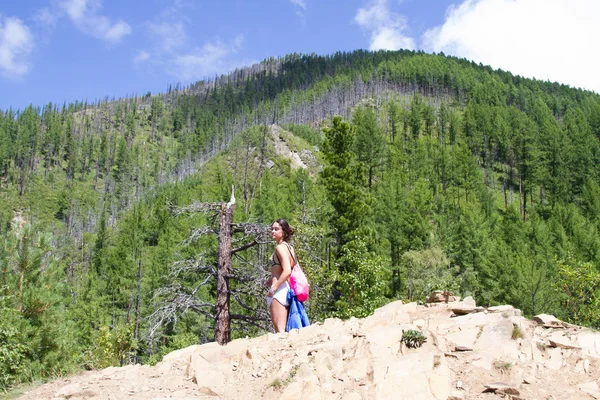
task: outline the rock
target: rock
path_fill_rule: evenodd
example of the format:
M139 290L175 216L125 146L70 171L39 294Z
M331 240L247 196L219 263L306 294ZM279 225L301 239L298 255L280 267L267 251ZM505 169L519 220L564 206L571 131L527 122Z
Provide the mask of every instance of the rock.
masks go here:
M377 394L376 398L385 399L411 399L436 400L432 390L439 392L443 391L448 396L450 384L448 380L444 381L436 378L433 389L430 382L432 376L434 353L410 353L401 357L392 357L380 358L373 366L373 384L375 385ZM448 385L444 388L439 385Z
M559 320L552 315L544 314L540 314L535 316L531 319L539 324L545 327L550 328L560 328L564 327L563 322Z
M600 399L600 393L597 382L596 381L593 381L585 383L579 385L579 389L583 392L590 395L591 396L596 399Z
M309 166L312 167L316 167L320 166L316 158L310 150L304 149L300 152L299 156L300 158L304 163L304 164Z
M466 397L463 396L465 396L463 392L456 390L455 390L451 392L452 393L448 396L447 400L462 400Z
M471 365L489 371L491 371L493 367L495 359L495 355L489 354L477 360L473 361L472 361Z
M468 348L472 350L472 348L479 335L480 335L481 329L477 327L473 327L471 328L467 328L460 330L457 332L451 333L446 335L446 340L454 344L455 345L448 348L454 351L469 351L467 350L456 350L456 347L464 347Z
M476 303L472 296L468 296L464 298L462 302L465 307L471 307L475 308L476 307Z
M551 339L549 338L548 340L551 347L557 347L565 349L580 349L580 347L574 346L571 344L569 339L568 338L554 339L556 338Z
M399 300L390 303L380 308L375 310L374 315L385 315L385 320L391 322L399 324L408 324L412 321L408 313L408 308L403 304L401 300Z
M511 387L508 388L496 390L495 394L501 394L510 395L512 399L513 398L515 398L512 396L519 396L520 394L519 390L515 388Z
M452 292L446 291L433 291L427 301L427 303L439 303L443 302L447 303L449 300L450 296L454 297Z
M450 381L448 375L448 368L440 369L442 368L436 368L429 378L429 384L431 392L435 399L447 399L450 393ZM442 372L438 373L435 372Z
M456 345L454 351L457 352L461 352L472 351L473 349L473 348L468 346Z
M563 361L562 353L560 348L552 348L547 350L550 356L550 358L547 364L547 368L551 369L552 370L558 370L562 367Z
M509 305L501 305L499 306L495 306L489 307L488 306L487 311L491 313L506 313L511 316L516 314L515 313L516 309L513 306Z
M225 382L225 377L215 365L205 359L204 355L193 353L188 370L188 375L197 386L199 392L208 396L222 396L221 392Z
M522 382L526 384L531 384L535 382L535 377L534 377L531 375L524 375L522 379Z
M484 392L495 392L493 393L512 395L519 396L520 393L517 387L501 382L495 382L497 383L492 383L484 385L486 389Z
M253 338L237 339L225 346L209 343L180 350L168 355L156 366L129 366L88 372L41 386L23 395L22 400L57 398L85 399L98 398L132 399L203 398L283 400L287 399L349 399L353 400L374 399L462 400L476 398L516 400L521 399L546 399L551 395L558 399L582 399L596 397L600 400L598 374L600 367L600 332L564 324L544 317L535 322L520 317L503 315L514 310L511 306L498 306L482 312L451 318L451 309L470 307L475 310L484 310L470 299L458 304L431 303L432 307L394 302L378 309L375 314L363 319L352 318L348 320L332 318L291 333L267 334ZM427 335L427 341L419 348L409 349L401 345L402 330L417 329ZM512 340L513 323L528 333L524 339ZM486 386L486 391L496 393L481 394L484 383L500 381Z
M588 330L577 333L577 345L582 348L582 354L589 356L596 359L600 358L600 332Z
M70 398L85 399L98 396L96 395L98 394L91 390L87 389L83 389L79 383L73 383L75 384L68 385L64 387L56 392L56 397L65 398L69 399Z
M590 361L588 359L584 359L583 362L583 369L585 373L590 373Z
M509 319L501 318L487 324L482 328L479 336L475 344L476 348L481 350L486 349L490 349L491 352L494 349L503 350L503 352L508 352L513 353L516 358L518 355L517 350L511 337L514 328L512 323ZM498 316L494 316L494 318L498 318Z
M456 315L458 316L465 315L473 313L477 311L477 307L473 306L467 306L463 305L459 307L455 307L451 308L452 312Z

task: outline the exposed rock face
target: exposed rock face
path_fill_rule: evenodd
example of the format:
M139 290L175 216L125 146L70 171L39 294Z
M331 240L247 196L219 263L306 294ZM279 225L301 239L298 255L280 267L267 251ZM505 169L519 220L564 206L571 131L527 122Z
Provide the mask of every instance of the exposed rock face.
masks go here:
M560 323L534 322L520 316L520 312L509 305L457 316L452 311L458 304L463 309L476 308L471 298L464 303L434 303L423 306L394 302L376 311L370 318L346 320L329 319L306 328L283 334L267 334L256 338L236 340L222 347L214 343L189 347L170 354L154 367L136 365L90 372L44 385L24 395L22 399L70 398L75 399L130 399L197 398L298 400L309 399L419 399L425 400L510 398L515 399L591 399L598 396L598 382L600 378L600 332ZM405 330L419 330L428 338L421 348L409 349L400 342Z
M280 155L290 159L290 164L293 169L300 169L298 168L306 169L307 167L303 160L297 153L292 151L289 147L285 140L282 136L282 128L276 125L271 125L270 129L274 144L276 152ZM305 159L307 154L304 154Z

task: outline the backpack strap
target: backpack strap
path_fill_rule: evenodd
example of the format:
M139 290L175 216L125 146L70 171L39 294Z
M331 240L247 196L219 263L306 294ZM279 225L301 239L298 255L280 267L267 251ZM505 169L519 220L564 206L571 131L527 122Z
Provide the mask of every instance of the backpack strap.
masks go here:
M286 242L283 243L287 246L287 247L290 254L294 262L294 266L293 264L291 267L292 270L297 263L298 265L298 262L294 256L294 255L291 250L291 246Z

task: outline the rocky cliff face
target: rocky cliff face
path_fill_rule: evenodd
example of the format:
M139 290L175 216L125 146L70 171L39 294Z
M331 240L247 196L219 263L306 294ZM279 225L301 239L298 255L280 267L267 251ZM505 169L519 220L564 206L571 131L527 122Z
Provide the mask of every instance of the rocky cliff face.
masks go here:
M364 319L328 319L303 329L283 334L268 334L251 339L238 339L221 348L215 343L189 347L170 354L155 367L137 365L90 372L44 385L23 395L23 399L63 398L76 399L197 399L201 398L297 400L306 399L432 399L585 399L600 398L600 332L567 324L545 315L529 320L520 316L520 311L508 306L487 308L477 307L471 299L463 301L432 303L426 305L391 303ZM408 330L420 331L427 338L421 347L408 348L402 339Z

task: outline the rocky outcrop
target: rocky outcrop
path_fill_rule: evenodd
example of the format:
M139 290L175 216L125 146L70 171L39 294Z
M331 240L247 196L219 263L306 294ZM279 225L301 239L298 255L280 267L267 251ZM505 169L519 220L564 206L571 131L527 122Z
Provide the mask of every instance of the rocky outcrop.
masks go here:
M282 133L283 132L282 128L276 125L271 125L270 129L272 138L276 153L286 158L290 159L290 165L292 169L307 169L307 165L306 165L301 157L295 152L291 150L286 141Z
M281 334L267 334L259 337L235 340L223 347L213 343L189 347L170 354L154 367L136 365L90 372L44 385L24 395L23 399L63 398L132 399L194 398L251 399L432 399L586 399L599 398L598 383L600 376L600 333L585 328L554 322L543 315L533 320L524 319L512 306L493 307L462 315L455 314L454 309L478 308L471 299L465 301L432 303L426 305L390 303L366 319L328 319L303 329ZM420 331L427 339L420 348L407 348L401 338L409 330Z

